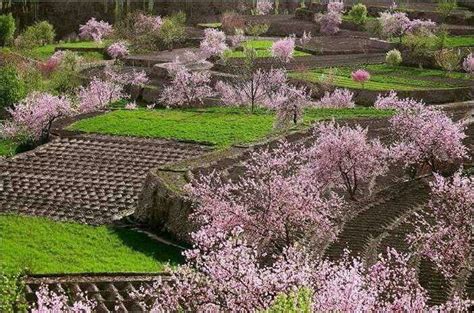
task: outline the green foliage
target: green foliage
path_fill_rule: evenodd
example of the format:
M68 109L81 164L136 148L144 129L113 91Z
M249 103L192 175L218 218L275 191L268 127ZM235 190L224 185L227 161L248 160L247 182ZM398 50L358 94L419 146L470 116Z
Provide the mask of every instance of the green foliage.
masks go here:
M463 47L474 47L474 36L472 35L468 35L464 36L446 36L443 46L448 48Z
M57 222L43 218L7 215L0 215L0 269L8 273L14 273L24 268L28 268L34 274L57 273L106 272L161 272L170 261L172 266L183 262L179 249L155 241L143 234L127 229L102 226L97 227L75 223Z
M432 59L436 51L437 51L443 47L443 38L439 36L431 36L410 34L404 37L403 41L403 45L408 48L409 55L413 60L417 61L420 66L420 68L423 63L423 61Z
M450 72L461 69L461 62L463 58L463 56L460 51L459 49L441 49L435 53L435 58L437 65L441 67L445 71Z
M4 139L0 139L0 156L10 156L15 154L15 152L17 145L16 143L10 140ZM0 311L1 313L1 309Z
M56 35L54 28L49 22L45 21L41 21L34 24L34 25L30 26L17 38L18 40L17 45L21 48L32 48L49 44L53 43Z
M386 63L391 66L396 66L403 62L402 56L400 51L396 49L394 49L389 51L388 51L386 55Z
M14 104L20 100L25 96L26 92L26 87L20 76L18 72L14 67L10 66L4 66L0 68L0 108L8 107Z
M354 5L348 13L351 19L356 23L360 25L364 25L367 20L367 15L368 13L367 8L364 4L360 3L359 3L355 5Z
M290 293L289 295L283 294L278 296L271 307L263 312L266 313L308 313L312 312L312 290L307 288L303 288L298 291Z
M267 32L270 26L269 24L261 23L254 23L256 24L252 24L248 25L245 29L245 32L249 35L254 37L258 37L262 35Z
M49 84L49 88L59 94L64 93L68 93L72 94L81 84L81 79L76 71L70 68L61 68L52 73Z
M181 11L176 14L169 17L164 17L162 25L159 32L159 38L163 45L168 49L172 49L176 43L182 42L185 38L185 15ZM184 21L182 20L184 16Z
M68 128L71 130L114 135L189 140L213 143L220 148L224 148L233 144L254 142L263 139L272 134L274 119L274 113L263 110L250 114L245 108L219 107L196 109L119 110L75 122ZM321 119L386 116L387 111L370 108L355 108L353 109L308 109L305 114L306 125L313 121Z
M5 46L10 43L13 39L14 34L16 29L15 23L15 19L13 17L11 13L10 14L0 15L0 46Z
M457 0L438 0L438 4L436 9L438 13L440 13L444 20L445 19L452 13L453 9L454 11L457 7Z
M368 19L365 25L365 29L369 32L368 33L375 37L382 37L382 26L379 20L377 19Z
M23 275L19 273L8 273L0 272L0 312L7 313L27 312L28 305L24 296L25 286L23 279Z

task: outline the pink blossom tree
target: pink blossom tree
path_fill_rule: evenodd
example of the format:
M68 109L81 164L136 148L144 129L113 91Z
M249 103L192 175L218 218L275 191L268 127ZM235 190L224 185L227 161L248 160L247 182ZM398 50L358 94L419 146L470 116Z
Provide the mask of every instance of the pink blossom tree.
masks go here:
M399 98L396 92L392 90L386 95L379 94L373 106L378 109L399 109L403 110L408 109L414 109L418 108L421 109L426 106L423 102L410 98L405 98L403 99Z
M290 62L292 58L293 60L293 55L295 47L295 38L291 37L286 37L286 38L278 40L272 44L271 51L272 56L284 63Z
M107 54L114 59L120 59L128 55L129 54L129 50L126 43L124 42L118 42L111 44L107 49Z
M344 1L342 0L330 0L327 5L327 11L334 12L342 14L344 10Z
M289 85L285 85L276 92L270 95L265 101L265 106L275 110L277 113L277 122L276 124L277 128L284 127L292 124L295 125L302 120L304 109L308 106L310 101L307 89L304 87L297 87Z
M333 122L329 123L323 123L316 129L316 142L312 149L312 162L310 162L310 170L325 181L333 181L347 192L351 199L355 199L361 184L366 183L380 175L386 171L387 149L383 147L378 139L369 140L367 136L367 129L364 129L358 125L354 128L346 126L340 126Z
M385 36L390 37L399 37L401 43L402 37L411 26L411 21L404 12L381 12L378 20L380 24L382 29L381 31Z
M472 228L473 220L474 196L474 178L467 176L463 177L459 171L452 178L445 178L439 175L435 175L435 180L431 184L431 198L428 204L428 209L417 215L415 232L409 236L409 241L413 249L433 262L441 273L447 277L452 278L459 274L462 269L472 270L471 253Z
M364 86L365 82L369 81L371 76L370 77L370 73L365 70L359 69L359 70L352 72L351 75L353 81L361 84L362 88L364 88Z
M463 64L463 69L468 73L473 74L474 72L474 55L471 53L464 59Z
M135 33L139 35L141 34L145 34L151 32L156 33L160 30L163 23L163 19L159 16L147 15L148 14L139 13L136 17L136 18L133 25Z
M402 101L402 108L398 107L398 113L390 119L391 129L397 138L396 142L391 149L391 153L394 160L403 162L405 167L428 166L435 172L440 164L458 162L467 157L467 150L461 141L466 137L461 123L454 123L443 111L430 107L425 106L421 103L412 102L406 103Z
M68 98L44 93L33 92L27 97L12 108L8 109L12 119L7 121L2 126L2 135L8 138L12 138L20 140L30 140L36 142L44 142L48 140L53 122L60 117L69 116L74 113L71 102Z
M259 251L271 254L280 252L303 239L317 251L334 239L339 229L342 216L347 213L344 203L339 197L331 193L326 196L322 195L325 190L325 184L317 180L317 176L301 171L302 166L305 162L307 151L302 147L293 147L285 142L272 151L264 150L253 153L250 159L245 165L245 172L238 181L230 181L214 172L212 175L195 178L186 188L192 200L196 204L191 219L201 227L206 227L207 232L227 232L237 227L242 227L246 239L255 244Z
M84 39L92 39L97 42L101 42L103 38L107 37L111 34L113 29L111 25L104 21L98 21L94 18L90 18L86 24L80 26L79 31L79 36Z
M340 12L334 11L328 11L328 12L322 15L318 18L320 25L320 32L327 35L333 35L337 34L340 30L340 25L342 22L342 15Z
M273 9L273 5L274 5L272 0L257 0L255 11L256 15L266 15L270 14L271 10Z
M315 106L323 108L352 108L356 105L353 99L354 94L347 89L342 89L336 88L333 93L325 92L324 96L320 100L316 102Z
M96 307L96 303L86 297L82 300L76 301L71 303L66 295L62 292L55 292L51 290L45 285L41 285L38 290L35 294L37 298L36 302L31 309L31 313L47 313L51 312L80 313L89 313L93 312L94 308Z
M229 82L219 81L216 85L216 89L220 95L224 103L228 105L250 106L251 112L253 112L257 106L265 103L273 93L277 91L281 86L286 84L287 77L285 72L280 69L273 69L266 71L259 69L254 72L252 72L247 75L242 75L240 78L228 81Z
M308 32L304 31L302 36L299 38L299 42L303 47L305 46L311 41L312 37L311 32Z
M214 92L210 86L210 74L208 71L196 72L190 72L183 65L178 65L174 74L171 84L164 89L159 100L170 106L197 105L196 104L202 103L204 98L213 96Z
M221 56L228 47L226 43L226 37L225 33L216 29L210 28L204 29L204 38L200 44L200 48L202 55L206 58L217 56Z

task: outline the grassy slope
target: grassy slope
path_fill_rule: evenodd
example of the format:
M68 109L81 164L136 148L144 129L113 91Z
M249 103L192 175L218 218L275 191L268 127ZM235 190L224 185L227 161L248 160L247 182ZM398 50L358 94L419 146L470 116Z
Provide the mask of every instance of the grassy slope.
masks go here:
M445 43L447 47L452 47L450 48L457 47L473 47L474 45L474 35L469 35L471 36L448 36Z
M368 65L364 68L371 73L371 80L365 83L364 88L370 90L378 91L395 90L414 90L445 89L454 88L457 86L443 80L447 77L457 79L466 79L466 75L462 73L452 73L448 74L442 70L422 69L402 66L392 67L383 64L379 65ZM344 67L332 69L316 69L312 70L307 73L290 73L291 77L303 79L314 82L320 82L322 76L325 77L332 71L334 74L334 82L336 86L348 88L361 88L361 84L352 81L351 77L351 73L354 69ZM429 78L438 78L439 80L435 81L429 80Z
M88 48L105 47L107 43L98 44L92 41L82 41L78 42L63 43L55 44L51 44L39 47L34 48L29 51L23 52L30 57L37 59L44 60L48 59L50 56L54 54L56 47L73 48ZM83 52L79 54L86 59L91 60L103 59L103 55L97 52Z
M161 138L170 138L184 140L207 141L215 144L220 147L224 147L237 143L247 143L264 138L272 132L274 120L274 114L264 111L260 111L254 114L249 114L246 110L237 108L221 108L173 110L162 109L151 111L142 109L133 111L119 110L95 117L79 121L68 127L73 130L116 135ZM357 108L353 109L309 109L304 119L308 122L320 119L333 118L340 118L368 116L380 116L390 114L390 112L377 110L370 108Z
M267 40L250 40L243 43L244 46L253 48L255 49L257 53L257 57L271 57L271 53L270 50L273 43L273 41ZM233 58L242 58L245 56L244 55L243 51L233 50L227 54L228 57ZM293 55L294 57L305 56L310 55L310 54L300 51L295 50Z
M72 223L62 223L40 218L4 215L0 215L0 271L13 272L27 267L34 273L64 273L87 272L153 272L162 271L168 261L173 265L180 263L182 259L178 250L153 241L144 235L130 230L108 228L104 226L96 227Z

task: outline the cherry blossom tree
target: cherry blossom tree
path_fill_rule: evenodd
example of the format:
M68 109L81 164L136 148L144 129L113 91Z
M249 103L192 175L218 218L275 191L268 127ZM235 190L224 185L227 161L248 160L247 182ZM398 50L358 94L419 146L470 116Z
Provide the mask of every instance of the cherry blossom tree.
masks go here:
M325 92L324 96L320 100L316 102L315 106L323 108L352 108L356 105L353 99L354 94L347 89L342 89L336 88L333 93Z
M62 292L55 292L51 290L45 285L40 285L39 289L35 294L37 298L36 302L31 310L32 313L47 313L51 312L80 313L92 313L96 305L95 301L90 300L86 297L82 300L76 301L71 303L66 295Z
M381 12L378 20L380 24L382 29L381 31L384 36L391 37L399 37L401 43L401 38L406 32L410 28L411 24L410 20L404 12Z
M338 33L340 29L339 27L342 22L342 15L340 12L334 11L328 11L328 12L322 15L318 18L320 25L320 32L324 34L330 35L334 35Z
M284 63L290 62L292 58L293 60L293 55L295 47L295 38L291 37L286 37L286 38L278 40L272 44L271 51L272 56L277 59Z
M7 110L11 116L11 120L6 121L2 126L2 136L9 138L13 138L21 140L31 140L35 142L44 142L49 139L50 131L53 122L60 117L69 116L74 113L71 102L68 98L60 96L56 96L46 93L33 92L13 107Z
M423 102L414 99L408 98L400 99L395 91L391 91L385 95L379 94L373 106L378 109L417 109L415 108L421 109L426 106Z
M104 21L98 21L94 18L90 18L86 24L80 26L79 31L79 36L84 39L92 39L97 42L101 42L103 38L107 37L111 34L113 29L111 25Z
M397 138L397 141L391 149L391 153L394 160L403 162L405 167L425 166L429 166L432 171L437 171L438 166L445 163L452 163L458 162L467 157L467 150L462 141L466 136L464 133L462 124L453 122L444 112L435 108L425 106L421 103L412 102L409 106L402 100L402 108L398 107L398 113L390 119L391 129Z
M217 56L221 56L228 47L226 43L226 37L225 33L216 29L210 28L204 29L204 38L200 44L200 48L202 55L206 58Z
M351 73L352 80L361 84L362 88L364 88L364 86L365 82L369 81L371 76L370 77L370 73L365 70L360 69Z
M129 51L126 43L124 42L118 42L111 44L107 49L107 54L114 59L119 59L124 57L128 55L129 53Z
M330 0L327 5L327 11L334 12L341 14L343 13L344 9L344 1L342 0Z
M268 71L258 69L253 73L249 73L249 75L244 75L237 79L231 80L227 82L219 81L216 85L216 89L220 95L225 104L230 105L250 106L251 112L253 112L258 105L262 105L268 100L270 96L285 84L287 79L286 74L282 69L272 69Z
M431 184L431 197L426 211L420 212L417 216L415 232L408 237L411 245L414 250L431 260L437 267L439 271L449 278L455 277L464 268L472 271L471 250L474 198L474 178L467 176L463 176L459 170L453 177L445 178L439 175L435 175L435 179Z
M474 55L471 53L464 59L463 64L463 69L468 73L473 74L474 72Z
M293 147L288 143L284 142L272 151L264 150L253 153L250 159L245 165L245 172L238 181L230 181L216 173L194 179L186 188L192 200L196 204L191 218L194 223L202 227L207 227L208 232L227 232L236 227L243 227L245 238L253 242L259 250L270 254L279 253L284 249L303 239L317 251L334 239L339 229L341 219L349 210L340 198L330 192L326 197L321 194L325 191L325 184L319 181L316 176L301 171L307 152L303 147Z
M210 86L210 74L208 71L196 72L191 72L181 65L177 65L176 71L174 71L174 76L169 86L165 87L161 95L160 100L170 106L194 105L200 103L202 103L204 98L213 96L214 92Z
M272 0L257 0L255 11L256 15L266 15L270 14L271 10L273 9L273 5L274 5Z
M382 145L378 139L370 140L367 137L367 129L364 129L358 125L354 128L346 126L340 126L332 122L320 124L315 133L317 137L311 152L312 156L312 162L310 162L310 168L314 173L325 181L334 181L338 186L343 188L349 195L351 199L355 199L361 184L366 183L385 172L387 168L386 162L387 158L387 149Z
M302 36L299 38L299 42L303 47L311 41L312 37L311 32L308 32L304 31Z
M147 15L148 14L139 13L136 17L135 21L134 22L134 30L136 34L145 34L151 32L156 33L160 30L163 23L163 19L159 16Z
M308 106L310 101L307 89L303 87L298 88L290 85L285 85L265 100L265 106L276 110L277 114L277 128L284 127L292 124L295 125L302 120L304 109Z

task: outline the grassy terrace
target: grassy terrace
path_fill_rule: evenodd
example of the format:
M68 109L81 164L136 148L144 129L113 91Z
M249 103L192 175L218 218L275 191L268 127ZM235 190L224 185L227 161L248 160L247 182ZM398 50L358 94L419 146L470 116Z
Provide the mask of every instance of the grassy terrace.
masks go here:
M452 47L450 48L459 47L474 47L474 35L469 35L471 36L448 36L445 43L447 47Z
M27 268L33 273L65 273L88 272L155 272L162 271L167 263L174 265L181 263L182 257L177 249L153 241L143 234L124 229L114 229L103 226L97 227L72 223L61 223L41 218L5 215L0 215L0 271L15 272Z
M78 121L69 126L69 130L124 136L131 136L185 140L203 141L212 143L222 148L238 143L248 143L262 139L272 134L274 119L274 114L263 110L253 114L248 113L246 109L215 107L202 109L160 109L151 111L142 109L132 111L124 110L113 111L102 115ZM335 118L378 117L390 115L392 111L377 110L373 108L360 107L352 109L308 109L305 115L305 125L317 120Z
M9 156L14 154L17 146L17 144L9 140L4 139L0 139L0 156Z
M50 44L39 47L34 48L28 51L22 51L22 53L30 57L41 60L45 60L54 54L55 48L59 47L64 48L102 48L106 47L108 42L106 40L100 44L98 44L92 41L81 41L79 42L60 43L54 44ZM79 54L88 60L100 60L104 58L102 54L98 52L80 52Z
M369 71L371 75L371 79L363 85L366 90L378 91L397 90L402 91L421 90L444 89L449 89L468 84L469 78L463 73L454 72L449 74L445 71L429 69L422 69L411 67L401 66L393 67L383 64L379 65L368 65L364 68ZM290 73L290 77L301 79L316 83L320 82L332 73L334 76L334 84L339 87L358 89L362 88L360 83L354 82L351 77L351 73L355 68L342 67L338 68L314 69L304 73L298 72ZM462 83L447 80L447 78L462 81Z
M271 57L271 47L274 41L268 40L249 40L240 45L244 47L256 49L257 57ZM243 58L244 54L242 50L230 50L225 56L232 58ZM295 50L293 56L296 57L305 56L309 56L310 54L300 51Z

